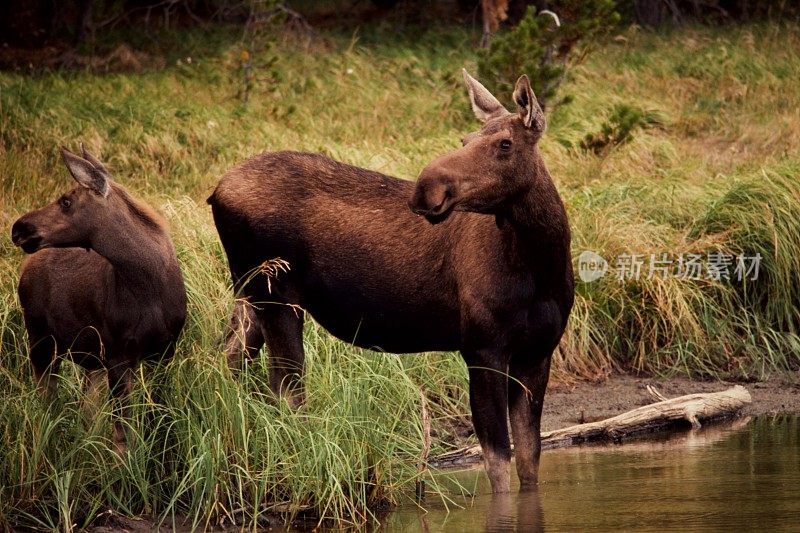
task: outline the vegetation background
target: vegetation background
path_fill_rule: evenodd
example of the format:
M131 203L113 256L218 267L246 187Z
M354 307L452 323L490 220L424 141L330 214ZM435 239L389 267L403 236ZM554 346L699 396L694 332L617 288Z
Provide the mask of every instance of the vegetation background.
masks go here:
M75 26L84 2L66 3L50 17L51 27L36 29L42 13L19 12L13 28L3 15L0 84L0 224L7 232L18 215L52 200L72 186L56 147L84 142L132 192L154 205L170 220L189 295L190 315L175 360L138 371L130 454L120 459L112 452L105 391L87 401L79 370L63 366L59 399L51 406L41 401L34 388L16 290L22 253L0 238L0 497L0 526L66 530L144 513L168 524L185 519L195 526L233 522L255 527L278 512L360 524L380 509L411 497L414 481L424 476L433 494L450 497L428 473L416 471L423 440L422 403L431 411L435 453L469 440L466 370L458 355L434 353L403 357L359 350L336 340L309 320L305 340L308 357L307 402L297 413L267 398L267 361L258 361L233 380L221 357L221 339L232 299L225 261L205 201L220 175L237 162L265 150L303 149L407 179L476 127L460 79L460 69L489 72L499 46L478 52L482 28L475 5L463 11L448 3L406 2L391 8L362 3L347 14L329 3L94 2L93 24ZM554 379L601 379L615 371L752 379L799 368L800 236L800 33L793 4L750 2L742 13L715 1L701 13L680 2L620 2L612 6L621 16L569 49L548 109L549 128L540 146L570 212L574 256L591 249L611 261L612 272L594 283L578 282L576 304L568 333L555 356ZM664 254L761 254L761 273L755 281L647 277L647 258ZM613 275L614 259L640 253L645 262L640 279L619 280ZM522 17L513 1L492 43L506 43Z

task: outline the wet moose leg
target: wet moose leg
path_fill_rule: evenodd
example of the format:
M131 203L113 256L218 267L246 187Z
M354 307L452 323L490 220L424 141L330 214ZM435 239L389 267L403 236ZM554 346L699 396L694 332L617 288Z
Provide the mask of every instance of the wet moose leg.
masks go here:
M548 380L551 356L550 351L545 355L533 351L512 357L509 367L509 410L511 426L513 432L516 466L522 489L535 488L538 482L538 471L541 446L540 425L543 402Z
M495 352L480 351L464 354L469 368L470 401L473 425L484 455L485 467L494 493L508 492L510 488L510 463L511 453L507 420L508 392L507 369L502 356Z

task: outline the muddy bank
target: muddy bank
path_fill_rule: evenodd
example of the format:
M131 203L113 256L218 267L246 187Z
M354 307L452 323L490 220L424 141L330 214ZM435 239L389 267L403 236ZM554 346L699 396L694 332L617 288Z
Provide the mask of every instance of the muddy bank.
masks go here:
M600 383L582 382L567 384L553 384L547 391L542 419L542 430L547 431L582 423L604 419L656 401L647 391L647 385L651 385L668 398L694 393L723 391L735 383L720 381L699 381L681 377L675 377L667 379L624 375L615 375ZM753 402L743 411L743 415L757 415L787 413L800 413L800 374L790 375L777 375L763 382L741 383L751 394Z

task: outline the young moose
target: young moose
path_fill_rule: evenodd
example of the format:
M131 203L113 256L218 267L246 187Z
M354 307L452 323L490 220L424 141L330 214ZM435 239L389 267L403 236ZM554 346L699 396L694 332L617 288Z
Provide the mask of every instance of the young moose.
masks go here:
M471 409L474 427L484 452L486 469L494 492L507 492L510 487L509 414L515 442L518 474L523 487L536 486L540 448L540 418L552 354L565 328L574 298L569 228L565 209L536 146L545 128L545 119L525 75L518 80L513 96L519 112L510 114L478 81L463 73L474 112L484 126L463 139L463 147L435 160L421 172L417 185L315 155L289 152L260 154L226 173L209 200L236 287L248 302L237 305L227 346L229 361L238 365L241 340L251 358L265 342L270 352L271 389L290 398L297 393L304 360L301 306L335 336L359 346L399 353L459 349L469 368ZM291 269L267 280L260 266L274 257L287 260Z
M186 294L175 251L164 220L146 205L135 199L123 188L114 182L103 165L82 148L82 157L61 148L63 160L78 185L55 202L21 217L12 227L12 242L31 255L24 263L19 284L19 295L30 343L30 358L39 386L52 393L56 384L52 377L65 355L88 370L106 369L112 397L124 403L131 386L132 371L141 360L151 357L170 357L186 316ZM114 428L114 443L120 453L127 447L122 423L117 419Z

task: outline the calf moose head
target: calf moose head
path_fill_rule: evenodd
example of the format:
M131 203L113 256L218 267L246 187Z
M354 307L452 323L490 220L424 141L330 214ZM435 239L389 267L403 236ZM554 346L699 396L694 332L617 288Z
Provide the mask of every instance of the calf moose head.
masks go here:
M40 209L30 212L19 219L12 227L12 241L27 253L33 253L41 249L51 247L80 247L89 248L95 229L104 225L107 216L115 216L109 208L110 175L104 166L81 146L82 157L74 154L62 147L61 152L65 164L78 185L55 201Z

